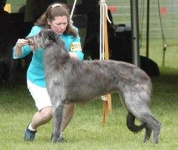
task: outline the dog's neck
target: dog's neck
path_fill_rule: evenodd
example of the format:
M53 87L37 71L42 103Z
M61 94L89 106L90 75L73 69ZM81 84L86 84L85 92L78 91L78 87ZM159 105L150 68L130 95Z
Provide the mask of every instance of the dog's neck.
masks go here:
M46 47L45 54L44 53L44 58L45 64L53 63L54 64L50 66L54 66L53 65L55 66L57 64L59 66L61 66L65 64L70 58L69 54L65 47L64 43L61 41L57 42L53 42L49 47Z

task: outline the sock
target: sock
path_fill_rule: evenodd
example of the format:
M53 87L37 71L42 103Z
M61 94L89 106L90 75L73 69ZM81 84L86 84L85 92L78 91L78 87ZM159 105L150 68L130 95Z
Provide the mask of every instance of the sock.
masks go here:
M33 129L31 125L31 123L28 127L29 130L32 131L36 131L36 129Z

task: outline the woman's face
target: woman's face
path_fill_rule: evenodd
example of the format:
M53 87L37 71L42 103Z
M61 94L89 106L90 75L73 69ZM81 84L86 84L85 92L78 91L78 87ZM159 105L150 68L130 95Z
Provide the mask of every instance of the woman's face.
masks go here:
M68 24L67 16L58 16L53 19L55 20L49 21L48 20L48 24L52 27L51 28L55 33L59 34L63 34L64 30L65 31Z

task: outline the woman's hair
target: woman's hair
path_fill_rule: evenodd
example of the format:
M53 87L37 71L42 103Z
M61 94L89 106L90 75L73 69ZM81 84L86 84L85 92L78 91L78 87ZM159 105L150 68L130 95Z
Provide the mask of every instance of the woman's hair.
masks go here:
M34 24L35 25L41 26L45 28L50 28L50 25L49 25L47 20L51 21L55 19L55 17L60 16L67 16L67 26L65 32L62 34L70 34L74 36L75 37L77 36L77 32L73 26L71 25L70 14L69 8L68 8L66 4L60 3L54 3L50 5L49 5L45 12L42 15Z

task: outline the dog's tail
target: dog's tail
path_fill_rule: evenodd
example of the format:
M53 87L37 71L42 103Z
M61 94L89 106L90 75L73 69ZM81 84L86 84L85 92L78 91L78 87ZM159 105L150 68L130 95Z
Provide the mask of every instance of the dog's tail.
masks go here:
M126 121L128 129L133 132L136 133L140 131L144 128L146 127L146 123L142 123L141 125L135 125L135 119L136 117L130 112L128 112L127 119L127 121Z

